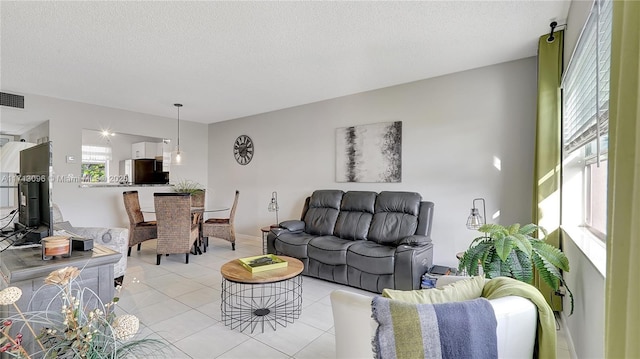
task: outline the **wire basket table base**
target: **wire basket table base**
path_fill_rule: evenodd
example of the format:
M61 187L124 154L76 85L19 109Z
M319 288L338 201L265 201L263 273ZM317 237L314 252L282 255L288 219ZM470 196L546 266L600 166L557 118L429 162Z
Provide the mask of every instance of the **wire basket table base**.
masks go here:
M284 327L300 317L302 305L302 276L298 275L289 279L275 282L263 283L239 283L223 278L222 283L221 306L222 321L232 329L239 329L241 333L249 328L252 334L258 327L263 333L266 325L276 331L277 325Z

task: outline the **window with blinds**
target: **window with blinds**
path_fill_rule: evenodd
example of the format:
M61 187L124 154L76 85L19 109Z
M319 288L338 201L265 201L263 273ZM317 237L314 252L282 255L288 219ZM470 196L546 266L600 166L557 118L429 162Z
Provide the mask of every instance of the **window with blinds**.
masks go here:
M107 161L111 160L112 151L111 147L94 146L82 145L82 163L103 163Z
M563 225L585 227L598 238L606 241L607 195L607 167L609 108L609 100L612 14L613 0L596 0L581 33L563 78L562 85L563 111L562 115L563 165L563 184L562 189Z
M581 34L562 82L563 98L563 148L565 155L584 147L586 160L597 161L606 156L608 144L609 92L611 41L612 0L596 0L592 10Z

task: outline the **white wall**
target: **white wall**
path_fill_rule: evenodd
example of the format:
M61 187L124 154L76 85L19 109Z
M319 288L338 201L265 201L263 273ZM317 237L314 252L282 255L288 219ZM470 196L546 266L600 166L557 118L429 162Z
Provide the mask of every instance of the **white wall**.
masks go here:
M64 100L41 96L25 94L25 111L17 111L1 108L2 121L17 123L35 119L43 121L49 120L49 137L52 142L53 152L53 166L55 175L70 175L77 178L80 174L82 129L107 129L116 132L171 139L175 141L177 133L177 119L154 116L122 110ZM169 187L125 187L103 188L81 188L78 183L67 183L56 181L53 185L53 201L59 205L66 220L77 226L111 226L128 227L128 221L122 201L122 192L126 190L139 190L142 205L153 206L153 192L167 192ZM181 147L186 155L183 165L171 167L171 182L183 178L188 178L204 184L207 180L207 125L181 120ZM76 156L76 163L65 163L68 155ZM167 105L173 110L172 102Z
M568 236L563 235L563 250L569 259L571 268L570 272L564 274L568 287L573 291L575 299L575 310L573 316L568 316L568 312L563 313L563 319L566 324L577 358L604 358L604 322L605 278L590 260ZM565 34L564 62L567 66L585 22L593 4L593 0L583 1L573 0L570 6ZM564 183L573 179L581 182L581 175L564 170ZM569 213L565 210L563 214L563 224L576 223L575 213ZM573 195L572 201L582 197L580 194L576 195L567 190L563 190L563 200L567 201ZM564 308L570 308L569 297L565 297Z
M516 61L272 112L209 125L209 162L208 203L231 204L235 188L241 191L236 220L236 230L240 233L260 236L259 227L275 222L274 214L266 211L272 191L278 191L280 207L280 220L299 218L304 199L317 189L416 191L435 205L432 237L434 241L434 262L457 267L456 253L467 248L475 233L466 229L465 224L474 197L486 198L488 217L500 210L496 223L531 222L532 172L536 93L536 59L530 58ZM389 121L403 121L402 156L402 183L393 184L371 183L335 183L335 128ZM255 156L247 166L236 164L231 147L236 137L243 134L249 135L255 143ZM498 159L501 163L501 170L493 165Z

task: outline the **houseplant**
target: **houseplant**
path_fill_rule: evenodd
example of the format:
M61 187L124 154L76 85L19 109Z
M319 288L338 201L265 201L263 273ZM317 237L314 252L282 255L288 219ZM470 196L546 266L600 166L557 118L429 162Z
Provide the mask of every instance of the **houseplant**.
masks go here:
M204 207L205 195L205 190L202 185L197 182L190 180L181 180L173 185L173 191L179 193L188 193L191 195L192 205L194 207Z
M485 224L477 230L485 235L474 239L460 260L459 269L465 271L470 275L477 275L480 265L486 277L491 278L506 276L531 284L533 277L533 269L535 268L540 276L554 291L558 292L561 284L566 289L570 297L572 315L574 305L573 294L567 286L560 271L569 271L569 262L565 254L553 246L545 242L547 233L544 228L531 223L522 227L517 223L507 227L497 224ZM531 235L537 231L542 234L542 238L536 238Z
M41 291L48 296L53 286L54 294L45 310L23 312L16 303L22 295L21 288L9 287L0 291L0 306L12 306L16 314L2 319L0 323L0 353L17 358L114 358L166 357L168 346L165 342L154 339L135 339L139 329L139 321L136 316L127 314L116 315L114 310L119 298L114 298L111 302L104 304L95 293L87 288L82 288L75 279L80 275L80 269L73 267L67 267L51 272L45 280L45 284L32 297L37 297Z

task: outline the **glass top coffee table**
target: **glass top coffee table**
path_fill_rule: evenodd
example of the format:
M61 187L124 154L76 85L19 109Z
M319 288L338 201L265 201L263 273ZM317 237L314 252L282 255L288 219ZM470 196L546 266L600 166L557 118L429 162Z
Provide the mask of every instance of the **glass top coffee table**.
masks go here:
M265 323L275 330L278 324L283 327L299 318L302 306L302 273L304 266L299 259L283 256L277 256L288 262L287 267L267 270L261 272L253 273L241 265L238 259L225 263L220 270L222 277L221 312L224 324L232 329L238 328L241 332L250 327L251 333L259 326L264 333Z

